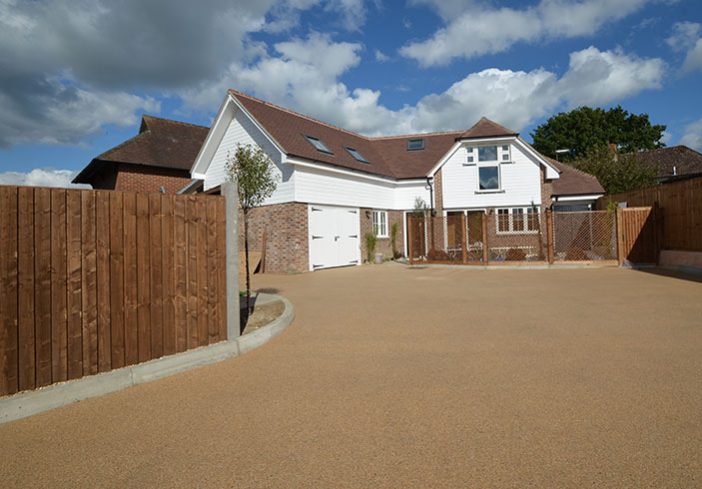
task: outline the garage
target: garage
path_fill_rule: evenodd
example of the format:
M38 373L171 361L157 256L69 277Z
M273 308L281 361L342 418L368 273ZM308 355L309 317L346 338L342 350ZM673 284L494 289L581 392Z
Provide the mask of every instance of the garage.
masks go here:
M310 205L308 217L309 229L309 246L310 270L316 270L326 268L355 265L360 264L360 243L359 239L360 229L359 208L354 208L314 205Z

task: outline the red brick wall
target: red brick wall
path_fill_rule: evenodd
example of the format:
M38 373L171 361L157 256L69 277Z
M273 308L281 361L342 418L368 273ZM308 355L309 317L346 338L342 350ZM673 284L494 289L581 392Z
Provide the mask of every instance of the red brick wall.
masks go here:
M388 238L378 238L376 244L376 253L382 253L385 259L392 258L391 230L392 224L397 224L398 231L396 241L396 249L400 254L404 255L404 236L403 215L403 211L397 211L387 210L388 220ZM361 250L361 256L363 261L367 260L366 234L372 232L372 209L361 208L360 213L360 226L361 234L360 238Z
M443 200L442 177L442 172L440 169L434 176L433 186L434 192L435 207L436 215L438 216L442 215L443 211ZM431 208L431 201L426 204Z
M251 210L249 216L249 243L250 251L262 251L262 238L265 231L267 236L266 243L266 272L279 273L291 273L307 271L309 267L308 224L308 204L296 203L287 203L264 206ZM244 250L243 229L243 212L239 218L240 227L240 250Z
M179 170L137 165L119 164L117 168L115 183L112 189L122 191L144 192L151 193L160 191L162 185L165 189L166 193L175 193L186 185L191 181L190 175L188 170ZM94 187L95 188L108 188L106 187Z

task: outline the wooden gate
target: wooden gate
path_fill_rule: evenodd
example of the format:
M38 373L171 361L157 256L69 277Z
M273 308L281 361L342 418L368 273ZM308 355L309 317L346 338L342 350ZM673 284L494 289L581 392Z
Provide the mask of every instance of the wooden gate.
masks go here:
M617 209L617 229L619 265L627 263L636 264L657 264L660 247L660 218L657 206L652 207L641 207Z

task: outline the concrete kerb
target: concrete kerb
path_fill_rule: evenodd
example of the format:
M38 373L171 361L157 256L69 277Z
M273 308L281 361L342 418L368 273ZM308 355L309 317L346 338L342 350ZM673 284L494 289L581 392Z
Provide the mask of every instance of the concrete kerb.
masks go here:
M36 390L23 392L0 399L0 423L13 421L72 403L118 391L126 388L155 380L181 372L212 364L230 358L238 356L259 347L278 335L290 325L294 318L294 309L289 300L282 296L271 294L257 294L263 304L281 299L285 306L283 314L270 323L252 332L235 338L231 341L226 341L111 371L51 385Z
M406 264L406 268L413 269L432 268L447 269L470 270L537 270L560 269L581 269L604 268L617 268L617 265L605 263L600 264L591 262L585 262L581 264L576 263L558 264L511 265L502 264L498 265L488 265L440 264L424 263Z

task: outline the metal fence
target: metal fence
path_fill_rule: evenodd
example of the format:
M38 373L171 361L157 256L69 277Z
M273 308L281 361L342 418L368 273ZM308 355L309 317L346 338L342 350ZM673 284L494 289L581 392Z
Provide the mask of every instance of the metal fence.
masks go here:
M428 214L415 214L408 216L408 231L410 262L475 264L528 263L606 261L617 259L617 231L616 214L604 211L567 212L555 213L550 210L533 206L528 208L494 209L486 211L448 212L443 216L432 216Z

